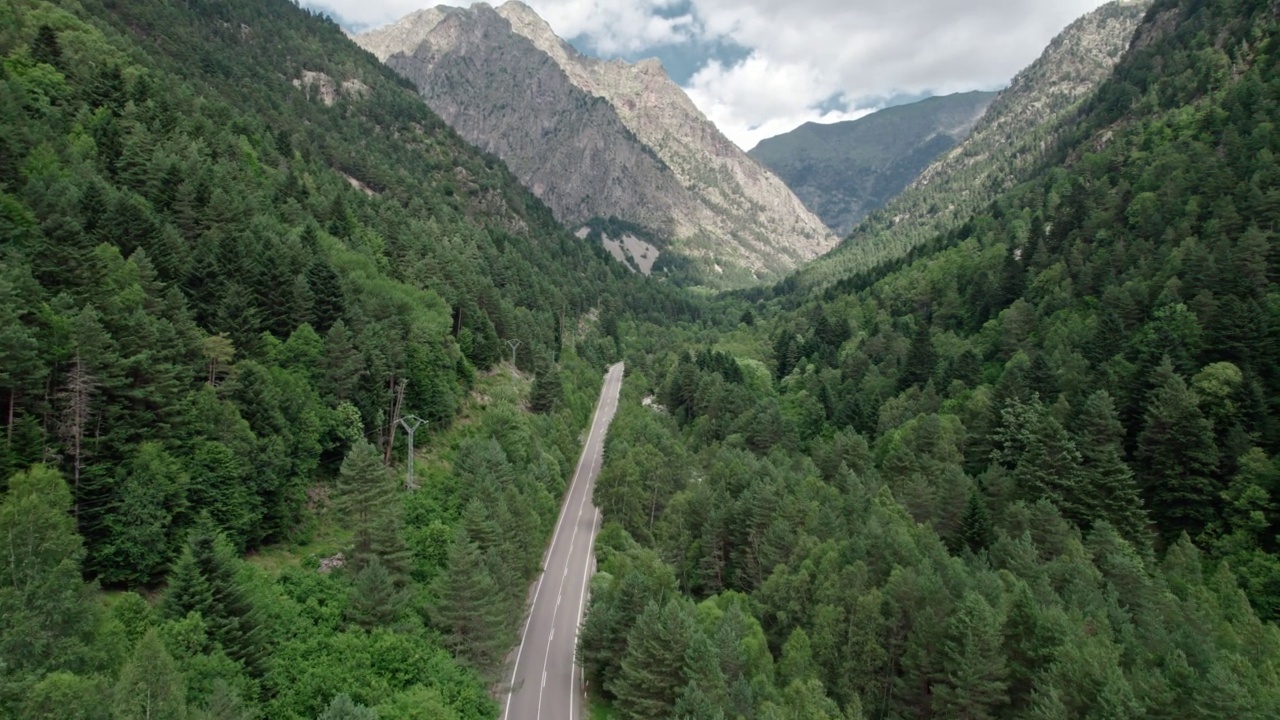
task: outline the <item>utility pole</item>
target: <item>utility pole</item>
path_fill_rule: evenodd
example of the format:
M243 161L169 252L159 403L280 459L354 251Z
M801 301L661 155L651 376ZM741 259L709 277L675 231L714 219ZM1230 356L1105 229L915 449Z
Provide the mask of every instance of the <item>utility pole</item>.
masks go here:
M511 348L512 354L513 375L517 374L516 361L516 352L518 348L522 343L519 339L505 340L505 342Z
M414 480L414 434L419 427L428 422L414 415L409 415L398 419L398 423L403 426L407 434L408 448L406 490L412 490L417 489Z

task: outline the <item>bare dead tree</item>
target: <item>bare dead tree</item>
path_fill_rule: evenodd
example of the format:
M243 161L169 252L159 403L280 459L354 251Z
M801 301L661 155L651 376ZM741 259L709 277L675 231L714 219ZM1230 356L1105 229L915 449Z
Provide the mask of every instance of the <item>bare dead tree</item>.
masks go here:
M97 381L86 368L78 348L67 374L66 383L58 395L62 405L62 421L60 427L60 433L64 442L70 448L73 483L73 493L76 500L74 511L77 518L79 507L79 483L85 457L84 439L86 431L93 417L92 397L97 387Z
M384 449L384 465L390 466L392 459L391 458L397 426L401 418L404 396L408 380L402 378L397 385L393 374L389 379L389 389L393 394L392 402L388 414L388 435L386 445Z

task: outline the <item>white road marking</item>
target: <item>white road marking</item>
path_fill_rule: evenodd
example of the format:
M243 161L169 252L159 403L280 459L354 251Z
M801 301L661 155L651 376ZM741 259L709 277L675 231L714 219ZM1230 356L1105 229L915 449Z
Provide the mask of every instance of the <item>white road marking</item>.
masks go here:
M588 468L588 486L601 463L601 458L595 456L599 443L595 436L599 430L608 426L618 401L613 396L621 382L620 376L615 379L612 367L605 378L605 387L601 390L606 400L597 407L585 446L576 468L550 543L543 557L544 571L539 577L523 630L511 676L510 689L506 698L503 720L508 720L517 676L524 647L546 573L546 566L558 542L559 534L582 475L583 460L592 455ZM568 570L568 559L572 557L583 509L590 501L592 493L585 491L580 499L574 530L571 536L562 579L551 621L551 629L544 658L542 677L536 716L540 720L543 694L547 678L547 664L563 589ZM592 520L589 532L589 541L577 621L574 630L574 650L588 592L586 571L595 564L592 550L600 512L592 506ZM570 668L570 720L575 720L574 704L574 679L578 669L575 659Z

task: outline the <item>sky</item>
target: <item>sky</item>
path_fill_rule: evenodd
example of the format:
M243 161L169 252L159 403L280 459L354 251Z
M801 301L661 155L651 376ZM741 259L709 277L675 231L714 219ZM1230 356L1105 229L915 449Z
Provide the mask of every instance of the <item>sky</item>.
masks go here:
M604 58L660 58L670 75L723 133L744 149L808 122L832 122L854 119L887 105L956 92L999 89L1040 54L1052 38L1076 18L1105 3L1100 0L525 0L556 32L583 53ZM376 28L436 2L429 0L302 0L303 5L330 13L342 26L354 31ZM469 5L469 0L452 0L442 4Z

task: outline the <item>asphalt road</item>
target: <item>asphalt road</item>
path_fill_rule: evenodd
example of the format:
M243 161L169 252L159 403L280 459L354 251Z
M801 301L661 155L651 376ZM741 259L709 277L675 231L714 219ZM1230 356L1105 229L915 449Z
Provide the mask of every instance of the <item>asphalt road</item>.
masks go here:
M593 543L600 524L600 514L592 503L592 490L601 466L605 436L616 409L623 376L623 364L611 366L606 376L585 445L564 501L551 542L543 559L544 570L532 588L532 601L513 664L510 686L502 716L503 720L578 720L583 714L582 676L575 662L575 650L594 565Z

